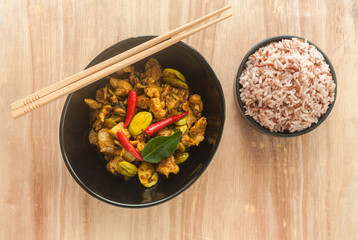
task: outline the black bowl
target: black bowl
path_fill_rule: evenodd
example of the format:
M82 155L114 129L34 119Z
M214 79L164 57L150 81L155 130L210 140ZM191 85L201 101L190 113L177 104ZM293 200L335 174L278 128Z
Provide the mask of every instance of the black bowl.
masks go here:
M91 195L107 203L123 207L146 207L165 202L181 193L197 180L209 165L218 147L223 130L225 117L225 99L220 83L212 68L199 52L186 44L180 42L151 56L158 59L162 66L176 69L183 73L191 90L202 97L204 105L203 115L207 117L208 122L205 140L197 147L191 149L189 159L181 165L179 173L175 175L171 174L168 179L161 176L158 182L154 187L148 188L143 187L137 178L127 181L113 175L106 170L106 162L103 157L94 146L90 145L88 140L89 124L89 108L84 102L84 98L94 98L96 90L106 84L108 80L102 79L73 93L68 96L63 109L60 125L60 146L64 161L69 171L78 184ZM124 40L110 47L97 56L87 67L92 66L153 38L155 36L140 36ZM147 58L133 65L139 69L143 69Z
M276 36L268 38L258 43L248 51L248 52L244 57L239 67L236 79L236 94L238 103L241 110L245 117L248 121L253 127L261 132L272 136L283 137L293 137L302 135L307 133L313 130L319 126L328 116L332 110L336 99L337 93L337 85L336 74L332 64L325 53L317 46L313 43L301 37L296 36L292 35L279 35L281 36ZM333 80L336 86L335 91L334 101L330 105L326 113L322 116L320 118L317 123L312 124L310 127L298 132L291 133L283 132L272 132L268 129L262 126L250 116L244 114L246 110L242 101L240 97L240 89L243 87L240 83L240 77L245 67L245 63L247 62L249 57L253 54L260 48L265 46L273 42L278 42L284 39L291 39L296 38L300 39L305 40L310 44L316 47L318 51L322 54L326 62L330 68Z

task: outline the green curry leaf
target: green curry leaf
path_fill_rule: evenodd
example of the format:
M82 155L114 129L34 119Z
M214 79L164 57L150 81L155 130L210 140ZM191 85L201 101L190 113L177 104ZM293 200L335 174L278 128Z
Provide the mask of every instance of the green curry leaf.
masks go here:
M153 163L157 163L166 158L172 155L176 149L178 145L182 135L182 131L178 131L173 134L174 135L168 136L160 136L152 138L144 147L142 153L142 158L147 162Z

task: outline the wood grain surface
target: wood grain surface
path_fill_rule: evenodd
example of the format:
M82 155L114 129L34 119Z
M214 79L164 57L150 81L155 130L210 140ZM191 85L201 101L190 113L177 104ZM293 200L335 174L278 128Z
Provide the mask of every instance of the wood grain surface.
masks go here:
M357 106L358 94L358 4L356 0L349 1L323 0L317 1L303 0L281 1L276 0L228 1L215 0L205 1L175 0L171 1L107 0L55 0L51 1L29 0L0 0L0 123L0 157L0 239L197 239L201 240L249 239L358 239L358 110ZM17 120L12 120L10 113L10 103L32 92L80 71L101 51L120 40L133 36L151 34L160 34L228 4L233 6L233 17L184 40L202 53L215 70L224 90L226 102L226 122L221 144L210 166L197 182L182 194L166 203L146 209L123 209L106 204L90 196L75 182L67 170L60 152L58 136L60 116L65 98L57 100ZM338 97L334 108L327 120L319 128L304 136L286 139L266 136L251 128L238 110L233 89L237 70L243 57L250 48L262 39L281 34L292 34L307 38L324 50L334 65L338 78Z

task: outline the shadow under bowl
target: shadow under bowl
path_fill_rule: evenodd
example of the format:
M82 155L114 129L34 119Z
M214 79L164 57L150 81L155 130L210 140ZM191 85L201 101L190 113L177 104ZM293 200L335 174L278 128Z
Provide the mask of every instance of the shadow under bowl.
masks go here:
M175 175L171 174L168 179L162 176L154 187L148 188L143 187L136 176L127 182L123 178L114 176L106 170L106 161L100 152L88 142L88 134L90 129L89 118L89 109L83 98L95 98L96 90L108 83L108 79L103 79L89 85L69 95L64 106L60 123L60 147L64 161L71 175L81 187L91 195L107 203L122 207L136 208L152 206L166 201L180 194L197 180L209 165L219 145L224 126L225 116L225 99L220 83L212 68L199 52L186 44L180 42L134 64L136 69L143 70L145 62L151 57L156 58L164 68L173 68L179 70L186 78L191 91L200 95L204 104L203 116L207 117L208 122L205 140L189 151L190 156L187 161L180 165L180 172ZM88 68L151 39L156 36L140 36L127 39L115 44L102 52L86 67Z

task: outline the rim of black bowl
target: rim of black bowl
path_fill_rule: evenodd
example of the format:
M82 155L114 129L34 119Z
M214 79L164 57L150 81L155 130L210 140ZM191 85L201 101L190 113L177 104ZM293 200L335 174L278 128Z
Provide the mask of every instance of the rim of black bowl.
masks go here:
M236 82L236 92L237 100L239 104L241 110L247 120L258 130L262 132L272 136L283 137L293 137L302 135L312 131L320 125L328 116L332 110L337 96L337 83L336 74L333 66L327 55L315 44L305 38L293 35L280 35L276 36L270 37L261 41L252 47L247 53L244 57L240 65L237 73ZM262 126L256 121L252 117L245 114L245 108L243 103L241 100L239 90L243 87L240 83L240 77L245 67L245 64L250 56L260 48L272 42L277 42L284 39L291 39L296 38L301 39L306 41L310 44L317 48L317 49L323 56L326 62L329 66L332 74L332 78L335 84L335 94L333 102L332 102L324 115L319 119L317 123L315 123L308 128L304 130L297 132L292 133L282 132L272 132L266 128Z
M207 64L208 69L215 78L215 84L220 94L222 107L222 120L219 133L217 137L216 142L211 153L208 158L208 163L200 169L200 171L185 185L180 189L176 192L162 199L148 203L132 204L120 203L106 198L96 193L87 187L76 174L72 168L70 164L66 153L64 150L64 140L63 136L64 124L64 120L68 107L68 105L74 93L68 95L63 108L61 116L59 134L59 139L61 152L66 166L72 176L75 180L87 193L96 198L106 203L116 206L128 208L141 208L153 206L163 203L177 196L183 192L191 186L204 172L210 164L215 154L220 143L223 131L225 120L226 113L225 98L223 90L219 80L215 72L211 66L203 56L195 49L189 45L179 40L179 42L175 44L188 49L192 51L192 53L203 60L204 64ZM158 36L156 35L143 35L139 36L128 38L114 44L103 51L99 54L88 64L86 68L92 66L96 60L101 58L116 47L134 39L143 38L153 38Z

